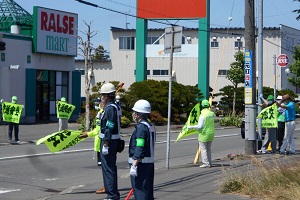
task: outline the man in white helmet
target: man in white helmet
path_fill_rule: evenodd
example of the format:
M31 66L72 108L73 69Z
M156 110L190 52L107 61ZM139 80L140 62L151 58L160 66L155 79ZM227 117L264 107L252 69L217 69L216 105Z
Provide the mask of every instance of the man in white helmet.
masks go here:
M100 154L102 167L102 171L104 183L105 191L107 195L106 199L110 199L114 200L116 199L120 200L120 195L118 191L117 174L116 158L120 136L121 109L115 102L115 95L116 89L114 85L110 83L106 83L102 85L100 90L101 96L101 101L104 105L104 112L101 118L100 127L101 125L101 132L98 134L101 139L100 148L101 152Z
M134 120L137 124L133 133L130 139L129 148L129 158L128 160L130 167L131 182L134 193L135 199L140 200L153 200L154 198L153 192L154 176L154 148L156 137L156 132L154 126L147 120L147 116L151 113L151 106L149 102L145 100L139 100L134 104L132 116Z

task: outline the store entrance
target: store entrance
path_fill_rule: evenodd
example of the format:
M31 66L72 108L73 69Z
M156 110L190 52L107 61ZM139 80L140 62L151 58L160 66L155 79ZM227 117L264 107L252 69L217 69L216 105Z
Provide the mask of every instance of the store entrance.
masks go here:
M44 120L49 120L49 85L47 82L37 81L36 86L37 90L36 91L36 117L37 121Z

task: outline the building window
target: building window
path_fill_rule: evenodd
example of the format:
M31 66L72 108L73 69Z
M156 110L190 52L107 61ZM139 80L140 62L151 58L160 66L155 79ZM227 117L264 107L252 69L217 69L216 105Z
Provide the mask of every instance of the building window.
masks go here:
M218 42L216 38L217 37L213 37L211 43L211 48L218 48L219 46Z
M150 70L147 70L147 76L150 76ZM134 70L134 76L136 76L136 70Z
M149 37L147 38L147 44L155 44L156 45L159 44L159 40L158 40L159 37ZM156 42L155 41L156 41ZM155 43L154 42L155 42Z
M134 50L135 42L134 37L119 37L119 49L130 50Z
M235 48L238 48L239 49L243 47L243 42L239 40L235 41L235 45L234 43Z
M168 70L153 70L153 75L160 76L165 76L169 75L168 72Z
M219 76L226 76L227 75L229 70L219 70L218 73Z

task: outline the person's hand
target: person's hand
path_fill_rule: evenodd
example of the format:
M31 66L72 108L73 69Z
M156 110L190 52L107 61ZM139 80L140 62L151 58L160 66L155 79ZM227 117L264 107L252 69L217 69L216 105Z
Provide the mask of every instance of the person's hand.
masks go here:
M87 132L83 132L82 136L81 134L80 137L81 138L87 138L88 136Z
M260 99L264 99L263 96L262 92L261 94L260 92L259 97Z
M109 153L108 148L109 150L109 147L104 145L103 144L102 153L104 155L108 155Z
M3 99L1 99L0 101L2 104L3 100Z
M137 166L132 165L130 169L130 175L134 177L136 177L138 175L137 170Z

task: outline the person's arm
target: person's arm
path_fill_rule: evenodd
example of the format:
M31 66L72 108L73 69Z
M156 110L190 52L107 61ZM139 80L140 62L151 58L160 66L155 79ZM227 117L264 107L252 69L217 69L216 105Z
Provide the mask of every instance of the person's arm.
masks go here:
M145 143L148 137L149 132L147 127L143 124L139 124L138 126L137 124L136 139L136 143L135 152L133 156L132 155L133 162L133 166L137 166L139 161L140 160L144 158L145 150Z
M188 129L195 129L199 130L203 127L204 123L204 118L200 115L198 123L198 125L192 126L188 126Z

